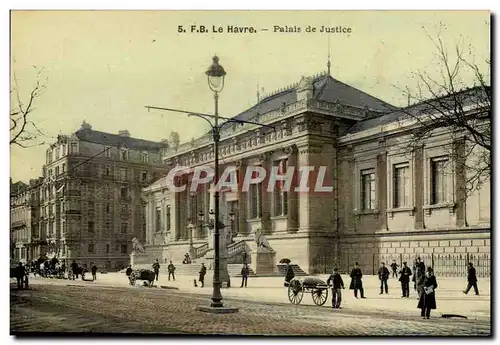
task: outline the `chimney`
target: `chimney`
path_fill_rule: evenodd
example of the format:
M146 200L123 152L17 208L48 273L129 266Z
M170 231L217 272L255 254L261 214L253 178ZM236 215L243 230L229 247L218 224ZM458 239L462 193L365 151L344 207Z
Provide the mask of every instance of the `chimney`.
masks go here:
M121 130L118 132L119 136L126 137L130 137L130 132L127 130Z

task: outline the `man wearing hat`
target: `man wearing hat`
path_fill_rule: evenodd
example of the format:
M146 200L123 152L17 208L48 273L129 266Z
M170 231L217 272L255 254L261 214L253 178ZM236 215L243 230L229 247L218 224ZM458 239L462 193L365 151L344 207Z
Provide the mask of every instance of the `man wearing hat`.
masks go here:
M478 287L477 284L477 280L476 271L474 267L472 262L468 262L468 273L467 278L468 284L466 290L463 291L464 294L467 294L472 287L474 288L475 295L479 295Z
M354 294L355 298L359 298L357 293L359 289L361 296L362 299L366 298L364 295L364 291L362 281L362 272L359 266L358 262L356 262L354 267L351 272L350 277L351 277L350 290L354 290Z
M400 277L399 279L401 283L402 291L402 298L408 298L409 296L409 287L410 277L412 273L411 269L407 266L407 262L406 261L402 263L403 266L400 271Z

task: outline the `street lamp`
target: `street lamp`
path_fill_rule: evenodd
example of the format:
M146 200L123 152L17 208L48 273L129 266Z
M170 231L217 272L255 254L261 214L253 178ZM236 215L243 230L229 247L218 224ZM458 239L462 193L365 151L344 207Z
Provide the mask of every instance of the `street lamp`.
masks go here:
M214 145L214 177L217 184L219 177L219 143L220 137L218 119L218 94L223 90L224 84L224 78L226 74L225 70L219 63L219 58L216 56L213 57L213 62L206 72L209 87L213 92L215 105L213 133ZM220 256L219 221L220 212L219 203L219 191L215 188L214 195L214 215L215 219L214 222L215 226L214 231L214 266L213 291L211 307L215 308L219 308L223 307L221 291L220 272Z

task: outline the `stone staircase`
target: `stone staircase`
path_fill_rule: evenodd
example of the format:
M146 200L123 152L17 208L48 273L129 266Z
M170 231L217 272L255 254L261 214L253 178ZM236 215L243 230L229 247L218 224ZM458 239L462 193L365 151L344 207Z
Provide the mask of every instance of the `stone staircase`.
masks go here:
M301 269L299 265L295 264L290 264L290 265L292 268L295 275L296 276L307 276L308 274ZM277 275L280 276L285 276L286 274L286 264L279 264L277 265L278 271Z

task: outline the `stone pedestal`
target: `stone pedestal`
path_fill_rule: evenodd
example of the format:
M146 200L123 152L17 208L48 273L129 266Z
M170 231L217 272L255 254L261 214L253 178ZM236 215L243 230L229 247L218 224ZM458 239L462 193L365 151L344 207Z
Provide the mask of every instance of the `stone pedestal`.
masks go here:
M251 254L251 260L252 264L251 265L256 275L263 275L272 274L276 272L276 262L275 255L276 257L276 252L264 249L259 249Z

